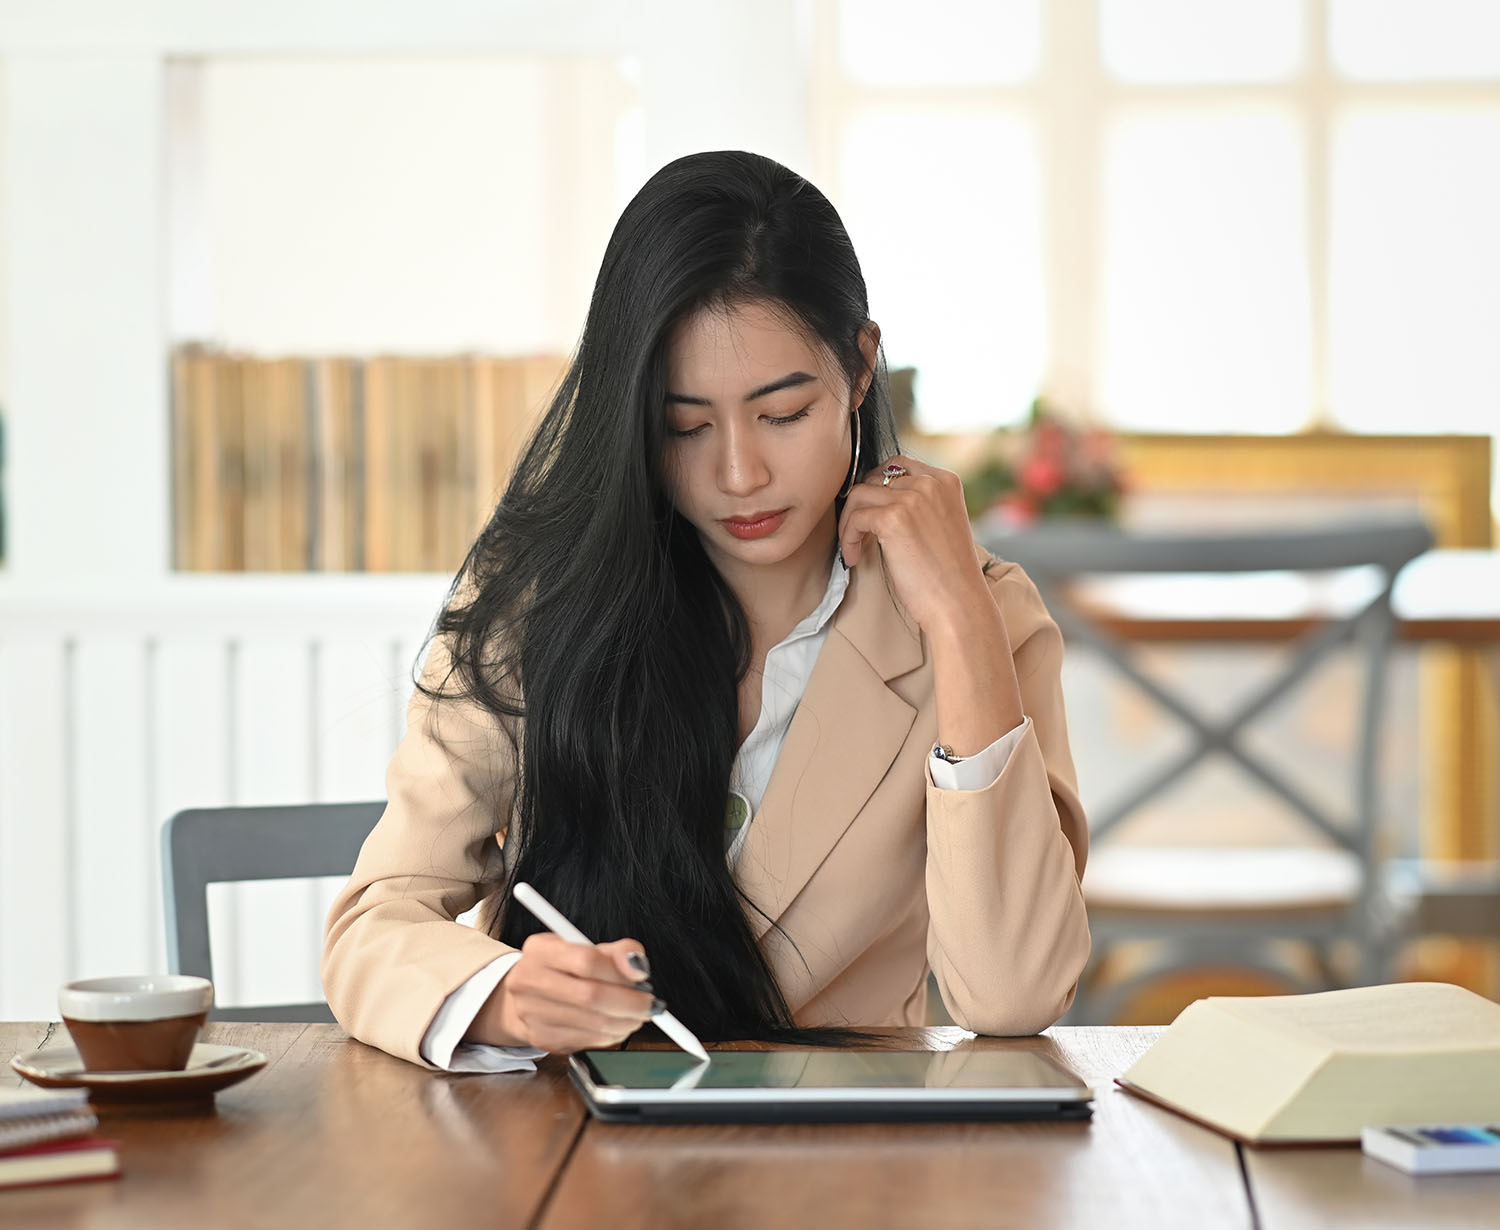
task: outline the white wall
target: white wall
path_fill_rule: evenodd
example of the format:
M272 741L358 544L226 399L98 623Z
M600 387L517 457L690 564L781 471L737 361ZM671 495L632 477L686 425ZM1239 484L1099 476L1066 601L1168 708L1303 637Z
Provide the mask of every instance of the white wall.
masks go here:
M7 571L14 577L55 578L95 585L116 585L166 572L168 477L164 322L162 178L163 126L161 65L151 55L88 55L53 58L6 56L0 67L0 189L5 192L0 247L0 348L4 355L8 545Z
M804 5L798 0L694 4L684 0L271 0L211 6L192 0L0 0L0 399L7 427L8 560L0 576L0 1019L53 1017L56 984L71 977L161 965L157 831L173 809L194 804L377 797L408 685L401 676L442 592L441 578L412 578L417 591L389 594L378 577L334 596L274 578L170 578L167 355L172 338L197 337L258 350L525 348L570 345L620 198L668 159L697 148L755 148L806 172ZM298 992L312 975L322 889L291 887L250 922L239 907L217 907L229 953L223 986L231 1000ZM370 631L327 637L329 601ZM621 127L600 120L634 90L640 102ZM593 74L578 58L622 66L636 81ZM244 625L257 602L278 612L264 629Z
M636 97L616 58L386 57L176 61L169 70L169 330L173 340L205 340L262 353L408 353L568 351L582 326L593 278L615 219L617 126Z
M800 0L705 5L669 0L639 4L406 2L372 7L343 0L208 7L181 0L123 7L105 0L52 4L0 3L0 359L8 434L9 553L1 585L81 587L162 578L168 569L166 354L169 337L198 334L258 349L493 345L516 349L563 344L573 335L620 193L612 163L619 134L598 123L613 88L574 65L499 64L503 57L601 57L638 66L639 143L647 173L681 152L704 147L752 147L806 170L805 25ZM482 161L498 126L524 171L519 175ZM531 236L540 214L547 225L541 242L517 243L517 232ZM309 186L300 204L287 185L298 178ZM445 112L465 115L444 130Z
M239 579L184 575L147 596L0 597L0 1019L46 1019L55 1015L54 986L63 979L166 968L158 833L165 818L185 807L381 799L385 764L402 732L413 661L446 584L442 577L282 577L247 586ZM332 885L292 881L209 893L219 1002L298 1002L318 997L316 953Z

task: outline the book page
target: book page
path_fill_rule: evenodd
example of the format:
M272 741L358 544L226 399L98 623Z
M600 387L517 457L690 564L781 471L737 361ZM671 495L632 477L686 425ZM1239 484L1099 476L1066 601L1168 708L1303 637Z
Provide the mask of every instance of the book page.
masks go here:
M1214 997L1208 1002L1245 1022L1290 1035L1333 1051L1394 1051L1427 1052L1500 1047L1500 1005L1457 986L1444 983L1404 983L1301 995L1254 998Z

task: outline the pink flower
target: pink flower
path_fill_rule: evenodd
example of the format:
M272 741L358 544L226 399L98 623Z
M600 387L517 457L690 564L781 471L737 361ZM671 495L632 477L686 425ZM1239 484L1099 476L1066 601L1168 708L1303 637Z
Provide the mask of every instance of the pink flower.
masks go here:
M1037 427L1035 433L1036 446L1038 454L1053 459L1061 458L1068 450L1070 441L1069 433L1066 428L1057 422L1044 420Z
M1018 475L1022 486L1030 492L1041 497L1052 495L1062 487L1066 477L1066 470L1059 460L1049 456L1038 454L1026 459L1019 468Z

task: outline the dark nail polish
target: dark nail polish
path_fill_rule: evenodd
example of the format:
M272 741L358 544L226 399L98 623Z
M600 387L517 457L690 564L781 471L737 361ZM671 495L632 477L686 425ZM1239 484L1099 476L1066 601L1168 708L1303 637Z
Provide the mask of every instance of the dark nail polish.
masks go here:
M634 985L634 989L654 996L654 987L651 981L649 979L637 981Z
M651 1008L651 1015L655 1016L666 1010L667 1006L663 1000L653 997Z
M643 978L650 978L649 962L643 953L632 952L627 955L627 962L633 970L642 975Z

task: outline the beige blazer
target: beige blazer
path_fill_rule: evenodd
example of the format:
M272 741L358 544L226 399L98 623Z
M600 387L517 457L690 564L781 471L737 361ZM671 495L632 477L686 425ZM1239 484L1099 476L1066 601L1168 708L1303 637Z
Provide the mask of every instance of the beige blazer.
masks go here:
M1057 1020L1069 1005L1091 946L1080 884L1089 841L1067 740L1060 682L1062 639L1033 585L1016 564L993 564L987 578L1007 624L1029 726L995 783L980 791L939 790L926 769L936 732L932 666L925 639L889 589L878 550L867 550L837 611L736 864L735 879L763 914L747 913L798 1024L898 1025L923 1023L929 967L954 1021L981 1034L1033 1034ZM434 703L417 691L408 707L408 728L387 770L388 803L327 919L321 976L332 1011L351 1036L424 1066L418 1046L445 997L509 947L453 919L483 900L482 927L498 909L514 767L512 740L470 702ZM448 657L437 643L424 668L425 678L442 680Z

